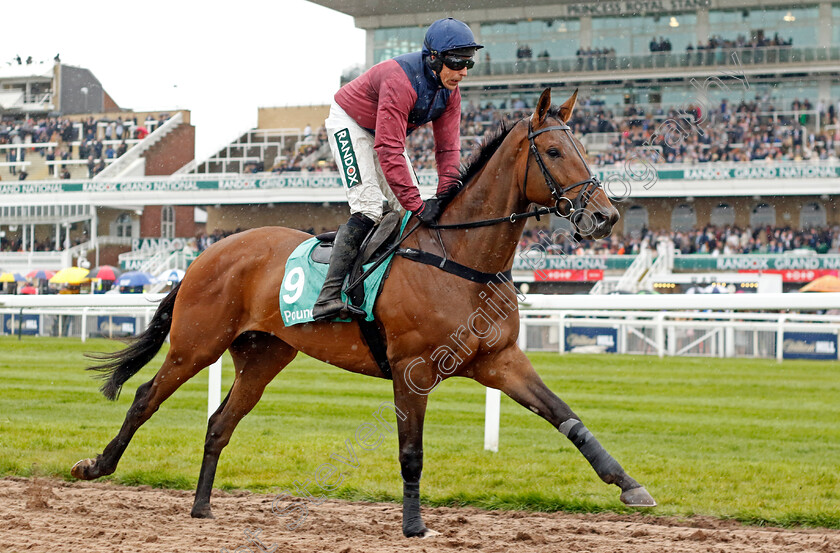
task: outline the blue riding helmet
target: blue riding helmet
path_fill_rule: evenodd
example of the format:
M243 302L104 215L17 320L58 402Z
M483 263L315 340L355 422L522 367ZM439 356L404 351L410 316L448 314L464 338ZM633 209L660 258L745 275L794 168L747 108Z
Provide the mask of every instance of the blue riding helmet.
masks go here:
M464 22L451 18L447 18L438 20L431 24L426 33L423 46L422 53L424 57L434 54L436 57L440 57L443 53L454 50L467 49L480 49L484 46L475 42L474 35L470 29Z

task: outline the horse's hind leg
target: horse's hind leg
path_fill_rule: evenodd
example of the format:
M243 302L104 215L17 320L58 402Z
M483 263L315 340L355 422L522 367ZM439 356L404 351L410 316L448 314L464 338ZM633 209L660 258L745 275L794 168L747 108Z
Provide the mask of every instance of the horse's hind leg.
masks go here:
M622 492L620 499L629 506L646 507L656 506L656 502L640 484L628 475L621 466L603 447L566 403L556 396L543 382L534 370L529 360L518 347L510 347L492 358L483 360L474 365L474 379L486 386L499 389L525 407L535 412L548 421L571 441L592 466L600 478L608 484L614 484L621 488Z
M201 350L192 344L188 347L178 346L173 342L164 362L154 378L138 387L133 403L128 410L123 424L117 435L95 459L84 459L72 467L71 474L76 478L90 480L111 474L115 471L118 463L136 431L157 411L162 403L183 384L217 359L226 349L219 344L214 350Z
M218 461L222 450L228 443L235 428L241 419L250 412L260 399L267 385L295 356L297 351L277 338L268 334L252 332L244 334L235 340L230 349L235 364L235 380L226 398L214 414L209 419L202 464L191 516L198 518L212 518L210 498Z

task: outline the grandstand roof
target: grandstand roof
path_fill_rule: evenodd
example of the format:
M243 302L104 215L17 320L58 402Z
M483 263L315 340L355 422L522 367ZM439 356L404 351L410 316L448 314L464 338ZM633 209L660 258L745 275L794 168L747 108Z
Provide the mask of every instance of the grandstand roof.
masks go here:
M435 12L438 16L442 13L450 13L454 11L471 10L476 8L476 2L472 0L425 0L421 3L408 1L380 0L310 0L311 2L354 17L362 17L380 15L414 14L422 12ZM494 9L515 7L517 3L511 0L483 0L480 4L480 9ZM563 0L528 0L527 6L552 5L560 4Z
M54 66L53 62L42 62L44 61L30 64L22 64L12 63L0 64L0 79L29 78L41 77L52 78Z

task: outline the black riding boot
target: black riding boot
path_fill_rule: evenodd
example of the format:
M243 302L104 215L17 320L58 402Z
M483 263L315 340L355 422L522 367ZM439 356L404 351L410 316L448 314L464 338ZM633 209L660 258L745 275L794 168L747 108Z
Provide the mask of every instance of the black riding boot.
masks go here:
M315 320L332 319L336 317L347 318L354 316L365 316L364 311L342 300L341 293L345 278L349 273L358 254L359 247L367 234L367 229L350 224L340 225L335 237L328 270L322 289L312 311L312 315Z

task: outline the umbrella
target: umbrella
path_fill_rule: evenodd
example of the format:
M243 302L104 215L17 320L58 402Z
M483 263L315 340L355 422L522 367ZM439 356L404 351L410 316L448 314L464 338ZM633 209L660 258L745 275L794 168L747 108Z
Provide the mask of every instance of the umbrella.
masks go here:
M186 271L179 269L172 269L160 273L157 277L157 282L169 282L173 283L181 281Z
M800 292L840 292L840 278L833 275L825 275L814 280L800 289Z
M27 285L22 287L19 291L20 294L24 294L29 295L37 294L37 290L34 286L30 285Z
M43 270L33 270L26 275L27 279L31 279L48 280L55 275L55 271Z
M60 270L52 277L48 280L52 284L80 284L88 280L87 276L90 270L79 267L68 267Z
M95 268L88 274L88 278L110 281L115 281L122 274L120 270L115 267L108 265L103 265Z
M132 287L143 286L154 282L154 277L149 273L137 271L123 273L117 280L116 285L120 287Z
M0 282L6 283L9 282L21 282L26 280L26 278L20 274L16 272L8 272L0 274Z

